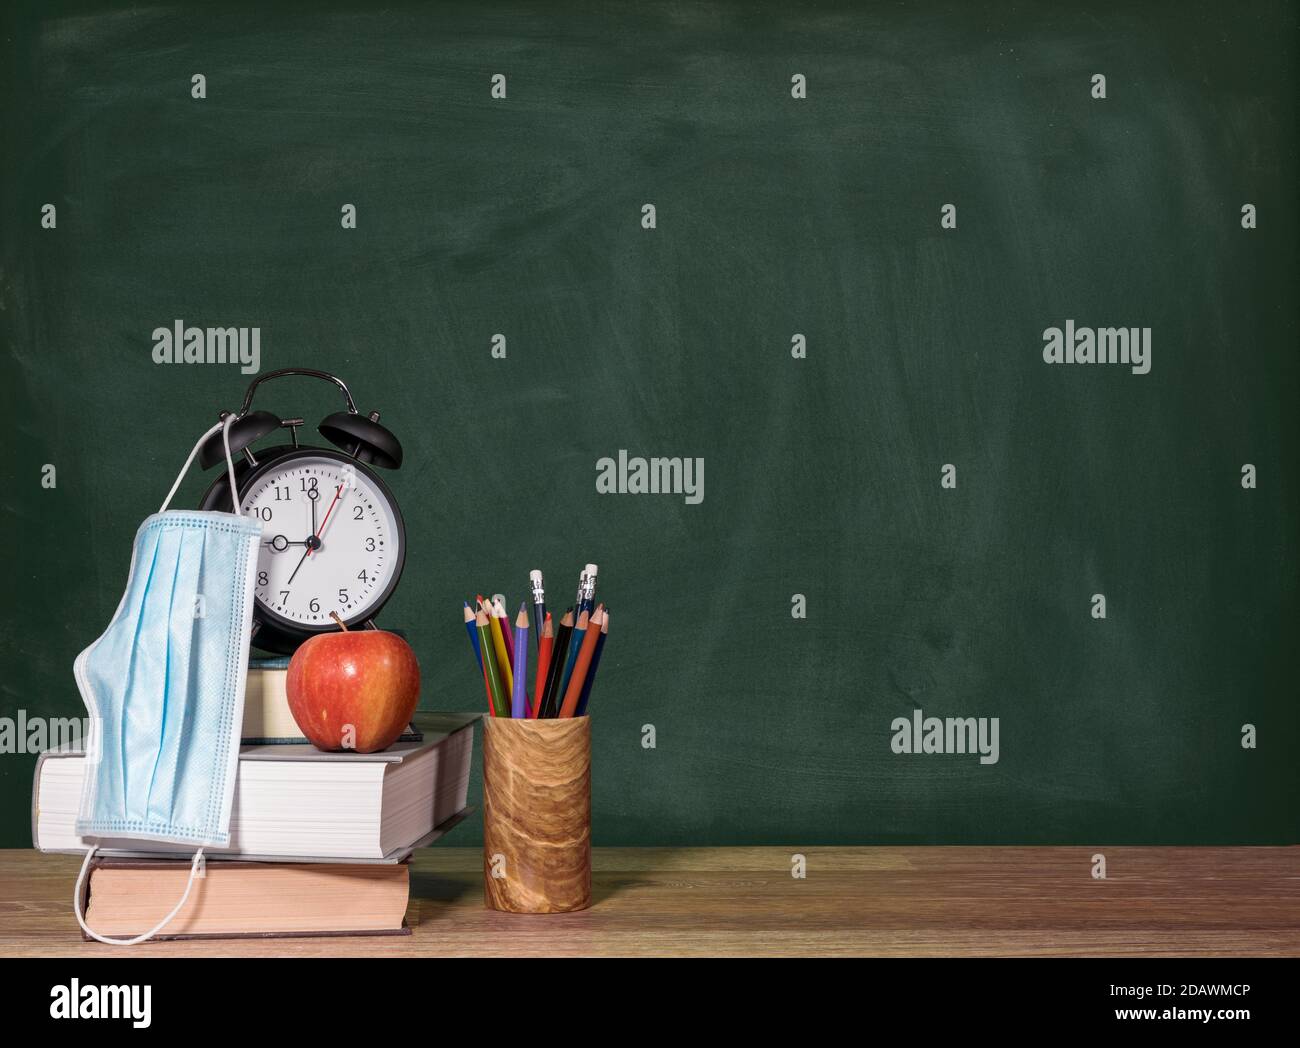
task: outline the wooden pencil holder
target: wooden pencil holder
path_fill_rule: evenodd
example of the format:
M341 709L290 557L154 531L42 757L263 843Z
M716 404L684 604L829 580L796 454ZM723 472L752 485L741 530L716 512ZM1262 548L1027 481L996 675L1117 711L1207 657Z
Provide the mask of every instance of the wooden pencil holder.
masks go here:
M490 716L484 720L484 872L485 902L489 908L512 913L556 913L585 909L591 904L590 813L590 718L584 717L553 719L519 719Z

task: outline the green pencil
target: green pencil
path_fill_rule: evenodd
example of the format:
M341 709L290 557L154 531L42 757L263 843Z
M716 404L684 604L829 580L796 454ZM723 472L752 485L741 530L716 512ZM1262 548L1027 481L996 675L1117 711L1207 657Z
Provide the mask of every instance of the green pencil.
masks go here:
M481 660L486 673L491 700L493 715L508 717L510 712L504 697L504 689L493 652L488 615L480 608L475 620L482 655Z

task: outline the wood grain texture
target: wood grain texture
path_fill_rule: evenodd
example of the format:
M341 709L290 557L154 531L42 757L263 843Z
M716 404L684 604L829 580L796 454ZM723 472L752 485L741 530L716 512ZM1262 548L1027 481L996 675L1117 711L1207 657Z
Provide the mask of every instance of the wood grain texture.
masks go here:
M493 718L484 719L484 833L483 866L485 900L491 908L516 913L560 913L583 909L591 905L591 741L589 717L541 720ZM497 877L496 863L504 862Z
M790 877L791 848L594 849L592 908L576 913L538 917L500 913L484 907L480 850L435 848L417 853L412 872L411 936L367 939L246 940L144 944L135 952L163 956L675 956L1196 955L1201 956L1300 955L1300 848L1133 848L1109 847L997 848L914 847L801 849L808 863L805 881ZM123 949L82 942L69 905L78 859L8 850L0 853L0 955L122 956ZM1097 882L1090 877L1090 857L1100 850L1107 856L1109 879Z

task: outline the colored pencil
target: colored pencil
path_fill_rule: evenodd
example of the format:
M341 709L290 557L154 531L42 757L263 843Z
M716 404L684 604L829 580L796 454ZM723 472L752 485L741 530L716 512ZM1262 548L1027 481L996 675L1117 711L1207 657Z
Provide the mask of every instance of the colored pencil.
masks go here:
M610 610L605 608L600 633L591 661L574 716L585 716L589 700L601 655L609 629L610 617Z
M546 608L543 573L538 568L529 571L530 592L511 623L503 598L476 596L476 605L463 601L464 621L474 655L481 671L491 717L545 718L585 716L610 626L609 610L594 602L599 566L590 562L581 570L574 606L567 609L557 624ZM528 658L527 645L531 630L536 648L535 664Z
M480 609L476 616L476 627L479 637L482 656L481 660L488 691L489 703L493 716L506 716L505 707L500 677L497 664L492 652L493 644L489 629L489 617Z
M513 637L509 622L507 609L502 598L498 597L494 603L494 613L498 619L499 617L508 659L513 671L515 657Z
M580 573L580 577L577 590L574 607L575 615L580 613L582 604L584 599L587 585L587 571L585 567Z
M559 684L555 698L555 717L560 715L560 708L567 691L577 660L580 646L586 635L590 619L589 614L584 611L579 615L570 641L569 652ZM576 638L575 644L572 638Z
M495 653L498 670L505 690L505 694L508 698L513 693L513 679L508 652L505 643L502 621L492 612L493 606L485 600L485 606L489 612L489 622L492 644L491 651ZM509 629L507 624L504 628Z
M538 660L530 717L537 718L540 714L546 680L551 657L554 638L551 615L547 613L540 631L541 637L539 645Z
M523 719L526 715L527 638L529 622L526 603L521 603L519 612L515 620L514 649L517 660L512 667L514 678L511 717Z
M496 712L490 685L487 678L485 665L480 663L480 674L483 676L488 707L490 716L495 717Z
M586 597L588 582L588 572L586 566L581 572L574 607L575 621L585 611L589 611L586 606ZM577 645L580 640L576 630L570 634L569 642L565 650L564 661L566 665L576 656ZM562 690L557 699L557 713L560 699L564 696Z
M545 602L545 596L542 572L538 569L532 569L529 574L534 612L533 625L536 644L540 653L542 638L541 633L543 625L547 617Z
M588 578L586 567L581 571L573 608L575 619L575 631L577 620L585 609L585 596ZM576 634L571 634L568 651L572 651L576 638Z
M574 716L592 659L595 647L601 635L600 628L603 623L603 609L597 608L588 621L574 666L565 691L559 715L566 718Z
M583 589L580 610L586 610L590 614L594 609L594 599L597 581L598 565L589 562L584 570L585 582Z
M558 695L559 683L566 657L568 641L573 629L573 608L566 610L554 639L545 692L539 717L544 718L554 717L558 709Z
M476 614L471 610L467 601L464 601L464 618L465 626L471 642L474 652L476 667L481 668L481 654L479 646L479 642L475 624Z

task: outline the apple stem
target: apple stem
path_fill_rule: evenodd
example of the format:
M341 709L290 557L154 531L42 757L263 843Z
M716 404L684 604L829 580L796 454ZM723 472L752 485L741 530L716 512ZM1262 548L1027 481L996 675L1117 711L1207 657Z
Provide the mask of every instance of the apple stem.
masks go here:
M337 624L342 631L347 632L348 628L336 611L331 611L330 616Z

